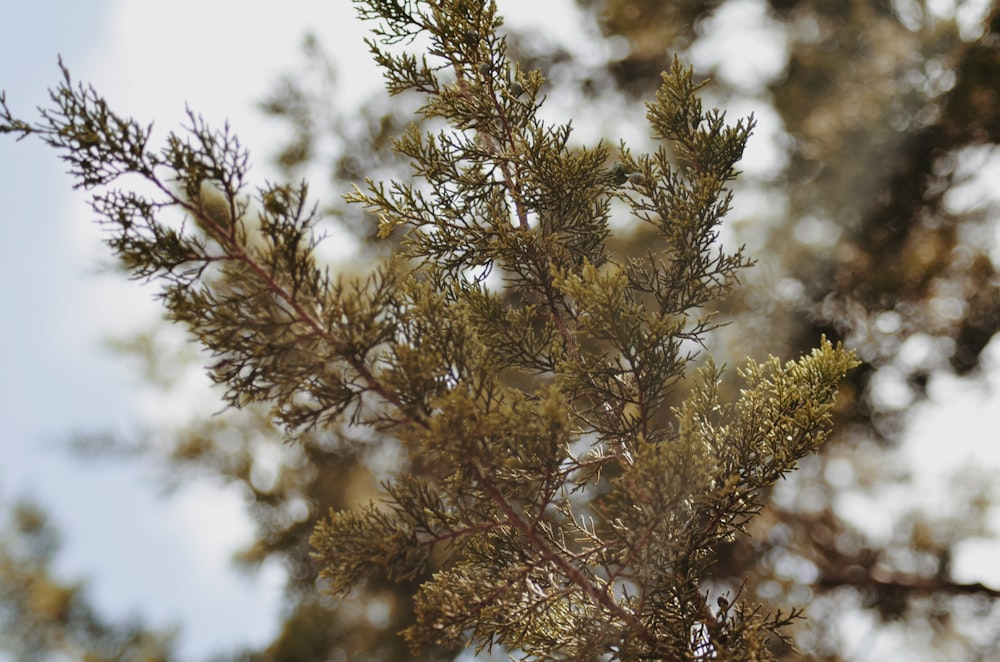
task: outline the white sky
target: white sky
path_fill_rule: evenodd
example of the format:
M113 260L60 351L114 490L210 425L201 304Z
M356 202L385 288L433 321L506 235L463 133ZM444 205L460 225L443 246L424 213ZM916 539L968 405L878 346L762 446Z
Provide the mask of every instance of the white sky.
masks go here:
M116 466L82 465L67 458L57 444L73 431L115 429L126 432L149 417L151 403L137 396L140 383L124 364L98 348L105 337L122 337L159 314L148 289L94 272L107 256L82 194L70 191L70 182L49 149L29 139L20 143L0 139L0 195L5 213L0 226L0 308L5 315L0 344L9 354L0 381L0 416L5 422L4 461L0 466L0 496L32 495L50 510L67 543L60 567L68 578L86 577L99 606L120 617L138 611L158 625L182 624L181 658L195 659L243 644L260 644L273 638L280 604L281 573L274 567L251 579L229 568L228 558L251 534L237 493L212 483L198 483L167 499L160 498L154 478ZM138 0L37 0L5 6L0 31L0 84L13 108L24 115L45 102L45 88L57 82L56 54L61 53L75 79L92 83L119 111L156 124L160 137L182 121L186 103L217 127L227 118L256 158L255 176L270 176L264 164L276 129L253 108L280 74L298 64L302 36L309 29L351 65L338 68L346 107L380 84L348 1L288 0L279 4L260 0L175 0L167 4ZM932 382L932 404L916 413L914 442L902 461L913 463L921 485L940 485L942 471L963 458L1000 469L999 351L992 351L992 388L953 382ZM567 0L501 0L500 7L513 25L530 24L587 52ZM965 580L986 579L979 558L998 552L994 541L970 541L969 559L956 559ZM774 61L764 52L757 62L741 59L739 66L761 76L773 75ZM768 31L752 0L741 0L733 6ZM697 50L692 56L712 63L719 53ZM997 564L987 563L995 574L988 579L1000 586ZM954 421L962 421L966 434L955 434Z

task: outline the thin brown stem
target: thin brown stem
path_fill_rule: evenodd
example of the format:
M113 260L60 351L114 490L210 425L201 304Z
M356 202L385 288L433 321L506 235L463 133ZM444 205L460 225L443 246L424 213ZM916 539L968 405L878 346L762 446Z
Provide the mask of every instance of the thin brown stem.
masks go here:
M600 588L580 569L550 545L538 532L518 511L503 494L477 467L475 470L478 483L505 515L509 524L519 531L529 545L534 549L546 560L552 563L595 604L628 626L654 650L658 649L658 640L640 620L637 615L621 606L607 590ZM668 652L658 651L662 660L679 661L676 656Z
M358 373L365 382L368 389L377 394L406 416L408 422L421 424L425 426L427 422L422 422L407 414L404 405L394 393L385 387L360 357L350 352L341 340L333 336L314 315L309 312L296 297L277 281L272 273L251 256L236 239L234 231L221 226L200 207L179 197L157 178L152 176L151 181L176 204L189 213L196 216L201 224L210 231L229 253L229 258L243 263L265 284L267 288L290 306L297 319L311 329L316 336L329 342L346 362Z

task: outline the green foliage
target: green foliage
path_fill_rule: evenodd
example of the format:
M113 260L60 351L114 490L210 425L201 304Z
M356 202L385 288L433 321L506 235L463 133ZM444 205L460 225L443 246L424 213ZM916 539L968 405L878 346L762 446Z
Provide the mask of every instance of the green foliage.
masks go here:
M415 598L415 623L403 633L413 648L498 645L533 659L764 659L790 618L723 595L711 608L708 583L715 547L739 533L761 507L761 493L824 440L839 380L857 363L850 354L826 342L800 361L747 363L742 396L732 405L719 401L720 371L709 361L685 404L672 409L669 401L716 322L704 307L728 293L748 259L718 246L718 228L732 201L729 189L753 121L726 125L722 112L702 110L692 72L674 61L646 115L662 147L650 155L571 144L571 125L552 126L539 118L544 77L510 61L493 2L372 0L357 3L361 17L377 21L369 44L391 91L423 94L420 114L435 131L412 128L397 139L395 149L412 162L411 180L367 183L346 196L378 217L378 236L402 235L398 251L364 279L334 278L315 258L319 216L307 202L305 185L247 184L247 155L227 127L216 133L193 113L184 134L170 134L160 151L149 149L149 129L113 113L95 91L64 78L38 125L16 119L3 103L0 131L37 136L59 150L81 187L95 191L93 205L121 262L135 277L157 281L170 319L184 324L214 356L210 371L234 407L266 406L289 440L302 443L311 433L371 427L394 439L408 460L405 470L386 484L381 502L332 512L313 532L314 557L329 592L342 599L364 582L424 579ZM614 213L652 228L657 239L641 259L617 254L608 246ZM114 188L125 175L138 176L150 193ZM423 53L402 50L418 42Z

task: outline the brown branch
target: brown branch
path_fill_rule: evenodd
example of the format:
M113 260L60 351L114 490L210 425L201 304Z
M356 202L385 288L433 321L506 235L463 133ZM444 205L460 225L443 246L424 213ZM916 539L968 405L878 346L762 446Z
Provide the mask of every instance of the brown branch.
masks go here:
M559 309L552 286L548 260L542 255L539 265L543 291L551 319L565 341L570 354L575 358L579 359L579 348L575 337L570 330ZM527 212L521 203L519 185L510 170L507 160L500 157L500 151L495 137L486 132L481 132L482 138L495 156L494 161L503 174L503 184L510 194L514 203L520 229L526 231L530 228L527 218ZM512 149L516 147L508 119L496 97L496 91L491 78L489 85L489 97L501 124L507 134ZM459 88L468 98L470 93L461 63L453 61L452 66L455 73Z
M822 574L816 585L827 590L845 587L868 588L906 593L932 594L937 593L956 595L982 595L995 599L1000 598L1000 589L988 586L980 582L968 583L953 582L936 576L924 577L900 572L884 571L877 568L869 568L864 574L828 570Z
M528 522L494 484L482 474L477 465L474 469L477 481L486 493L506 515L508 523L520 532L532 548L539 552L544 559L552 563L594 603L633 629L639 637L660 655L659 659L671 662L679 662L680 658L666 651L656 651L661 646L656 637L641 621L635 614L621 606L608 591L597 587L585 573L568 560L539 535L535 527Z
M349 352L343 342L331 334L314 315L309 313L295 295L291 293L276 280L271 272L252 257L236 239L235 231L221 226L199 206L179 197L156 177L150 174L150 181L166 195L173 202L189 213L197 217L202 226L208 228L215 238L230 252L228 258L243 263L266 284L269 290L287 303L292 309L299 320L307 325L316 336L329 342L341 356L362 378L366 382L367 387L404 414L407 422L420 424L425 427L426 423L405 413L405 408L397 396L384 386L361 358Z

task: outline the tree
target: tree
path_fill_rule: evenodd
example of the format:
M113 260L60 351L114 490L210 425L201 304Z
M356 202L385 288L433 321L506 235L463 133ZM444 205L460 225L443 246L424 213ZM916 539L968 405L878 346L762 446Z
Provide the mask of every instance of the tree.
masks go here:
M749 259L718 245L718 229L753 121L727 125L721 111L703 111L692 72L673 60L646 115L661 147L649 154L571 144L570 125L552 126L540 120L542 74L511 62L494 5L457 0L421 3L374 0L357 4L362 18L377 21L371 46L392 94L414 90L424 98L419 113L433 130L411 127L393 145L413 165L411 178L357 188L346 198L377 215L379 237L398 236L395 253L362 278L336 277L316 259L320 217L307 200L307 186L269 183L250 190L246 154L228 127L214 132L196 115L158 151L150 147L150 128L114 113L96 91L64 77L38 123L14 118L3 99L0 131L38 137L58 150L110 233L109 244L132 277L156 281L169 319L185 326L214 355L209 374L257 430L274 424L311 472L324 460L381 447L397 452L400 469L385 483L379 503L333 510L311 532L324 591L343 600L359 585L369 592L389 580L417 588L406 640L415 650L452 651L471 642L480 649L497 646L538 659L771 659L786 642L782 631L799 613L769 612L746 598L741 584L712 583L715 554L761 511L763 493L825 439L840 378L856 364L851 354L826 342L796 361L745 362L740 394L728 397L720 369L708 358L691 384L681 383L719 322L709 306L730 291ZM656 242L638 258L614 250L612 219L644 226ZM126 177L143 181L142 191L118 187ZM305 643L286 629L287 652ZM400 46L416 42L427 52L419 56Z
M960 576L955 567L965 540L997 535L987 519L997 500L992 478L973 465L949 479L936 508L926 512L900 460L899 445L934 380L951 374L980 379L980 356L998 330L996 277L995 202L956 203L981 166L996 158L997 125L995 109L997 6L879 3L769 2L761 11L771 40L784 44L784 64L763 81L736 79L712 68L698 71L714 79L703 89L714 98L732 103L745 99L777 119L776 150L785 162L761 179L743 176L737 184L767 202L728 226L761 262L718 308L733 324L714 333L713 352L737 362L743 354L793 356L807 349L820 333L845 339L867 362L848 376L851 396L839 411L838 434L767 498L766 514L753 523L754 536L735 538L722 553L714 571L738 584L749 562L756 569L749 590L762 603L807 605L817 616L795 640L802 653L818 659L856 659L857 631L845 634L847 623L869 622L871 636L905 656L974 660L992 656L1000 640L998 587ZM524 65L556 71L553 94L568 93L589 104L587 114L615 130L629 122L629 109L653 87L675 52L725 52L717 17L732 8L762 5L744 2L580 1L614 44L617 59L588 66L534 35L509 34L510 46ZM263 107L293 126L303 145L320 135L376 148L405 114L372 103L365 128L314 122L324 105L309 82L292 79ZM863 500L879 513L886 492L906 494L907 507L875 535L863 529L839 505ZM619 253L641 258L652 237L638 226L609 237ZM355 159L348 152L328 166L336 178L355 172ZM280 162L292 172L319 159L303 151ZM393 173L389 160L366 157L366 166ZM322 54L312 48L310 62L324 62Z
M96 662L119 660L140 660L154 662L171 658L171 634L150 631L137 623L116 624L104 622L86 600L85 586L64 584L56 578L50 567L59 545L57 536L38 507L27 502L11 505L0 532L0 593L3 597L0 612L0 649L26 662L54 659L53 655Z
M993 92L998 73L995 46L1000 25L997 3L987 4L977 18L929 4L768 2L768 16L788 38L786 69L749 95L770 98L782 125L787 165L761 187L767 190L773 212L747 225L750 241L766 259L766 280L750 275L751 286L731 298L730 314L769 330L757 335L765 351L794 353L819 332L844 338L866 361L849 379L858 396L834 439L813 460L794 491L784 490L769 510L785 532L765 544L737 544L727 553L741 563L756 558L777 587L785 582L775 571L776 559L810 568L812 604L828 603L830 611L867 610L884 630L904 628L899 639L922 642L933 631L934 658L973 659L992 656L997 643L997 587L957 578L952 564L962 540L988 532L984 514L997 497L973 466L955 478L954 498L936 514L909 508L881 537L866 534L837 507L838 494L873 494L894 482L906 485L907 476L873 476L871 466L890 467L914 405L926 397L929 381L948 372L976 378L982 352L1000 328L991 224L995 224L996 205L950 203L999 139ZM627 37L630 53L593 77L631 94L649 83L666 50L686 48L698 38L697 21L713 14L717 2L671 3L672 20L662 19L663 3L604 2L602 26L608 34ZM827 659L844 659L844 642L833 620L826 632L817 629L811 654ZM725 99L740 93L720 82L714 91ZM833 482L827 462L850 467Z

